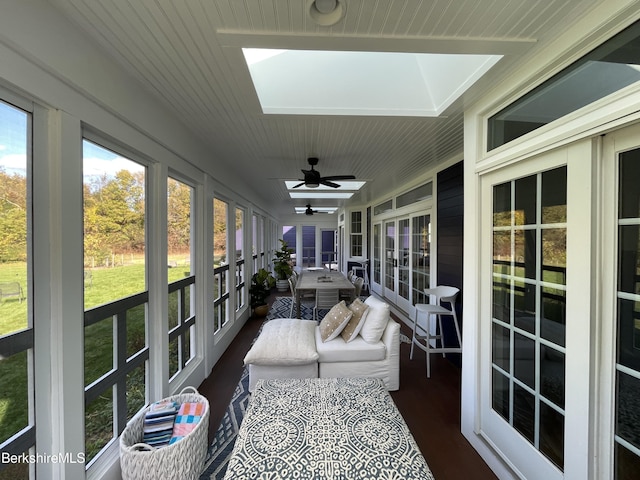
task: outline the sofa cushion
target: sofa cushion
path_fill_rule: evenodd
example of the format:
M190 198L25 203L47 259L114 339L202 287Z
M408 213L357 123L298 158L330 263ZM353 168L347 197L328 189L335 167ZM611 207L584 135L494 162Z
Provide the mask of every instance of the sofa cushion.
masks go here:
M360 362L384 360L386 356L386 348L383 342L371 343L366 342L362 337L358 336L352 341L348 343L340 336L330 341L323 342L320 335L319 328L316 328L316 345L318 356L318 361L322 363L345 362Z
M364 324L361 329L360 334L364 340L370 343L376 343L380 340L390 317L389 305L373 296L369 296L364 302L369 308Z
M324 342L329 341L339 336L353 315L352 311L347 308L344 300L333 306L320 323L319 328L321 335L321 337Z
M352 311L353 315L345 327L340 334L347 343L355 339L359 333L364 323L369 307L358 298L357 298L347 307Z
M315 345L315 330L317 325L316 321L284 318L271 320L265 323L258 337L244 359L244 364L273 365L302 365L317 362L318 356Z

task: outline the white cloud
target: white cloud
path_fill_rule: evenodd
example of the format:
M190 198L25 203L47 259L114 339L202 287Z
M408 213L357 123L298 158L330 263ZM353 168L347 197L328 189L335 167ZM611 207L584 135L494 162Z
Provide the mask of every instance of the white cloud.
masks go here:
M114 176L119 171L126 170L133 172L140 172L144 170L143 166L137 163L122 157L116 157L112 159L105 159L94 157L84 157L83 162L83 174L85 177L90 176L101 176L105 174L108 176Z
M26 174L26 154L10 154L8 155L0 156L0 167L4 168L8 173L17 173ZM1 151L4 148L0 148Z

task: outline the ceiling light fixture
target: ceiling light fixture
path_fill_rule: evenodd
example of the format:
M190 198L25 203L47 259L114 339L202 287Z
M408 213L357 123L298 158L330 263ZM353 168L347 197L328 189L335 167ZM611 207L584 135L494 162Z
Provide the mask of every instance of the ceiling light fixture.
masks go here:
M332 26L341 20L345 13L344 1L338 0L311 0L309 7L309 15L311 19L321 26Z

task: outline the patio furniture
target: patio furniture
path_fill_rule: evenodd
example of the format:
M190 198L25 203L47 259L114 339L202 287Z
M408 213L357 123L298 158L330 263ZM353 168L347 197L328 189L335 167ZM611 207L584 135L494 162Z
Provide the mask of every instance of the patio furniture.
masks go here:
M326 310L330 309L339 302L339 289L317 289L316 292L315 304L313 310L313 320L318 321L318 310Z
M296 285L295 293L296 307L296 318L300 318L300 313L299 302L302 295L306 293L311 293L315 294L318 290L325 290L338 289L340 292L349 294L349 300L352 301L355 297L355 287L341 272L315 271L305 271L300 275Z
M430 353L453 353L461 353L461 349L462 341L455 308L455 304L459 289L451 286L439 286L429 289L424 289L425 294L435 296L435 302L427 304L415 304L416 309L413 327L412 340L410 355L411 360L413 357L414 346L417 346L426 352L426 358L427 378L430 378ZM442 323L442 316L450 316L453 320L457 338L458 346L453 347L444 345L444 341ZM432 315L437 319L436 332L432 334L430 320ZM442 302L449 303L450 308L443 307Z
M249 371L249 391L253 391L259 379L296 378L372 377L381 379L389 391L399 390L400 325L390 317L389 308L386 303L371 296L364 303L368 309L358 334L346 339L340 334L330 340L323 342L319 327L315 321L290 318L283 318L271 320L265 323L261 332L244 359ZM350 304L349 309L356 309Z
M353 266L353 270L355 275L364 279L363 286L368 292L370 287L369 281L368 270L368 260L363 260L357 265Z
M10 297L18 297L20 304L24 297L22 289L20 283L16 282L0 282L0 300Z

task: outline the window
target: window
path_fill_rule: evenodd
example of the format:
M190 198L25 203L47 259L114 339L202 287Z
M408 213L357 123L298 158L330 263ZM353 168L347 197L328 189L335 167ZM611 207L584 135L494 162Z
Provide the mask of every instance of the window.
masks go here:
M401 195L396 198L396 208L400 208L424 200L428 199L432 197L432 183L430 182L415 188Z
M33 412L35 388L33 384L34 330L30 311L31 297L30 288L31 240L29 235L31 218L30 214L31 184L30 150L31 114L6 103L0 102L0 310L0 393L0 452L27 453L35 444L35 423ZM6 472L14 478L29 478L29 466L26 462L8 466ZM0 462L0 472L7 466Z
M561 470L564 466L565 349L566 313L566 256L567 168L561 167L498 185L493 188L493 273L491 361L492 379L492 409Z
M252 248L253 268L253 272L257 272L263 265L264 257L263 239L264 239L263 231L264 225L264 219L256 214L253 214L252 219Z
M635 52L640 44L640 21L632 25L542 84L490 118L488 122L488 151L511 141L640 80L639 59Z
M228 319L229 289L228 280L229 265L228 260L228 236L227 232L228 218L228 204L224 201L214 197L213 204L213 240L214 244L213 248L214 260L213 258L214 274L214 332L218 332L227 323Z
M374 207L374 216L377 215L383 214L392 210L393 210L393 203L392 199L382 203Z
M351 231L350 235L351 243L351 257L363 257L363 234L362 211L352 211L351 214Z
M191 271L192 239L192 204L194 196L194 188L172 178L168 178L167 189L167 246L168 256L167 260L169 288L168 299L169 371L170 379L181 371L191 359L195 357L194 345L192 345L195 328L195 277Z
M633 478L640 467L640 425L636 419L637 409L633 407L637 401L640 388L640 209L640 187L638 183L640 176L640 149L636 149L621 153L619 163L618 233L617 284L617 357L616 361L614 461L615 479Z
M237 311L244 306L246 301L245 287L245 269L244 246L244 230L245 214L244 210L240 208L236 208L235 217L235 222L236 226L235 230L236 234L235 238L236 240L236 276L235 274L236 283L235 287L236 291L236 311Z
M146 306L148 299L146 280L145 238L146 170L143 166L115 152L84 139L83 144L84 209L84 279L85 328L84 337L85 402L85 425L86 459L89 463L124 430L127 421L146 404L146 383L148 358Z
M282 238L286 243L288 248L292 249L294 253L292 253L291 258L292 262L292 266L299 265L303 266L301 261L300 264L297 260L297 240L296 242L297 235L296 230L296 226L282 226Z

